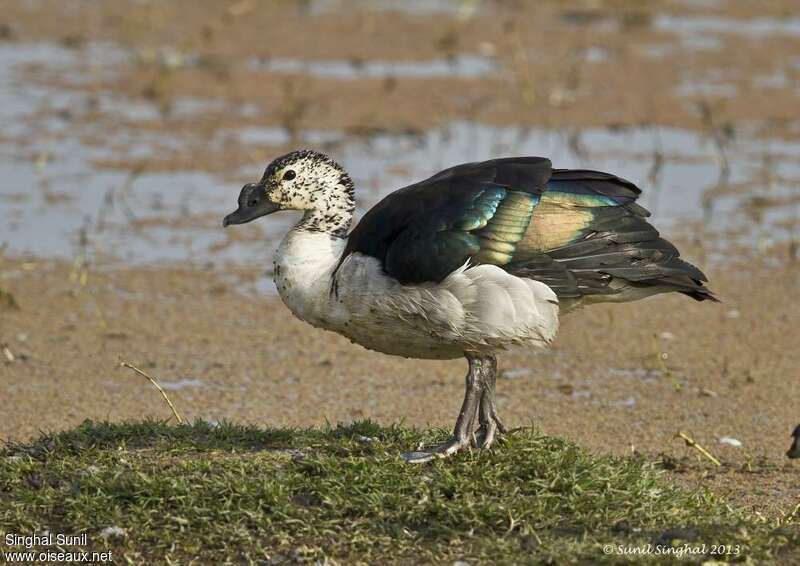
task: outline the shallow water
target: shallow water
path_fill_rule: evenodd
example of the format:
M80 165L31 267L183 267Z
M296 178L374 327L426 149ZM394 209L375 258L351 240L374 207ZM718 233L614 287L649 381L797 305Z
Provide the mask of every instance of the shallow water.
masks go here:
M752 37L761 37L771 35L786 35L795 36L800 35L800 18L796 17L778 18L769 18L737 19L718 16L681 16L661 14L655 17L653 24L656 29L677 33L683 35L698 37L710 33L727 33Z
M314 15L335 12L344 9L353 9L354 3L358 10L388 11L399 12L419 16L427 16L439 14L459 14L468 15L480 7L480 0L311 0L306 4L310 14Z
M7 142L0 141L0 240L11 252L70 258L80 253L138 264L165 261L260 263L268 266L272 248L297 215L279 214L258 223L268 241L229 241L220 219L235 206L240 185L258 178L265 164L255 163L242 169L240 183L223 182L204 172L132 173L96 169L92 160L114 157L135 160L188 142L164 132L98 132L86 127L73 134L71 122L50 117L44 121L31 118L42 110L81 108L88 103L86 94L49 89L29 83L15 71L22 65L60 66L85 61L112 66L125 59L125 54L107 46L89 46L86 51L72 51L49 45L0 45L0 117ZM621 129L588 128L571 130L492 126L467 122L457 122L416 135L387 133L358 137L335 131L301 131L303 144L325 148L349 170L357 185L361 214L389 192L457 163L511 155L546 155L560 168L590 168L613 172L643 187L642 204L654 212L654 223L668 234L690 221L703 221L706 232L733 229L750 237L755 232L775 240L787 236L774 224L800 217L800 202L778 207L762 206L754 212L752 202L797 197L800 184L800 144L758 138L758 125L740 126L733 138L722 138L674 128L644 127ZM102 111L124 119L151 119L159 114L153 104L99 93L93 101ZM206 143L213 144L231 134L244 143L283 145L290 140L284 128L246 128L220 131ZM173 104L173 111L189 117L220 106L220 100L184 99ZM98 146L82 143L80 135L88 133L106 135L107 143ZM721 162L730 163L726 174Z
M324 78L349 79L402 78L431 78L438 77L475 78L492 74L498 70L498 66L491 58L475 55L462 55L449 58L436 59L425 61L361 61L329 60L313 61L285 58L252 59L248 65L251 69L271 72L301 74Z

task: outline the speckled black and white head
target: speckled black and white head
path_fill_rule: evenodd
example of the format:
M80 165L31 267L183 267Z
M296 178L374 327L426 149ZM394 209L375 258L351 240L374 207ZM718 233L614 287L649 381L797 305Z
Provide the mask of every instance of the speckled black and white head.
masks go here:
M353 182L344 169L336 162L324 154L311 150L304 149L295 151L275 159L269 164L261 180L257 183L250 183L243 187L238 200L238 209L224 218L223 226L245 223L280 210L296 210L304 212L304 217L298 227L306 230L324 232L337 236L344 237L351 222L355 206Z

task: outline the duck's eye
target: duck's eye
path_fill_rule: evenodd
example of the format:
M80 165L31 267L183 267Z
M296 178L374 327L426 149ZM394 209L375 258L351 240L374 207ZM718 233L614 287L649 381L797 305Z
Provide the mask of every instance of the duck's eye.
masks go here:
M295 179L296 175L295 171L290 169L285 172L283 176L283 180L290 180Z

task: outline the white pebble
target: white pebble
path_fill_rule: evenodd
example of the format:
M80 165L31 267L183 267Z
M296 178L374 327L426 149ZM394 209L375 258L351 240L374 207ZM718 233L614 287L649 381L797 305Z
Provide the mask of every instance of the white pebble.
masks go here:
M103 529L99 534L100 538L107 539L112 537L119 538L125 538L127 535L126 531L120 527L116 526L110 526Z

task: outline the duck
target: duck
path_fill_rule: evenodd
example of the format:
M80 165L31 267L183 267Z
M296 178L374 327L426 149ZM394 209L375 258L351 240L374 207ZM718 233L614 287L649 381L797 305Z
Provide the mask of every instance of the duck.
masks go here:
M535 156L505 157L456 165L389 194L366 212L351 231L356 208L354 183L347 171L327 154L303 148L273 159L258 182L243 185L236 210L224 217L223 226L243 224L280 211L299 211L303 214L278 245L274 258L274 281L282 301L296 317L316 327L341 334L364 348L385 354L420 359L467 359L464 397L450 439L436 446L421 446L401 456L409 463L423 463L472 449L490 449L507 431L496 404L497 355L509 349L547 349L557 335L559 317L595 303L631 301L674 291L698 301L717 301L702 271L681 258L679 251L648 222L650 212L635 202L642 190L626 179L601 171L553 168L550 159Z

